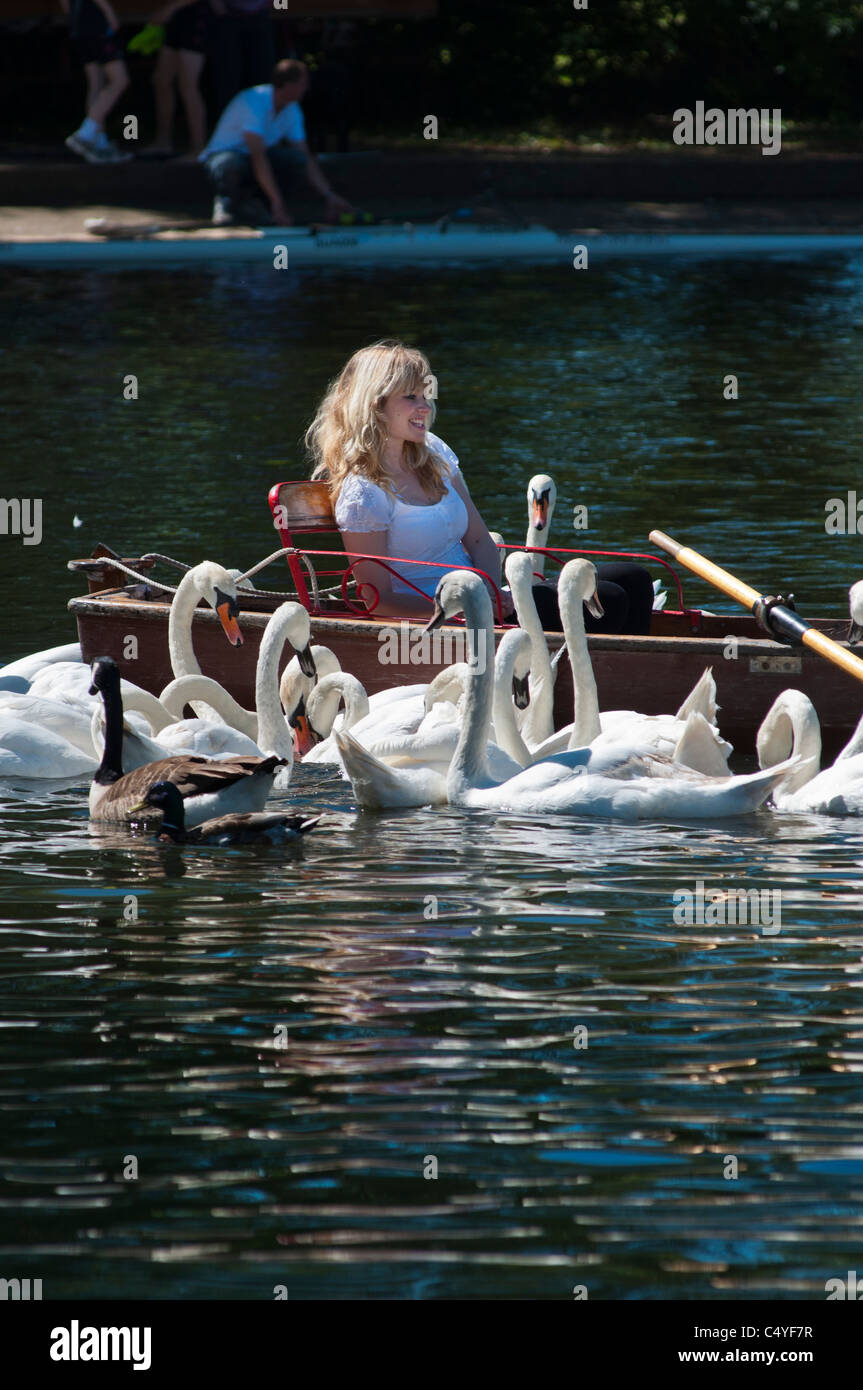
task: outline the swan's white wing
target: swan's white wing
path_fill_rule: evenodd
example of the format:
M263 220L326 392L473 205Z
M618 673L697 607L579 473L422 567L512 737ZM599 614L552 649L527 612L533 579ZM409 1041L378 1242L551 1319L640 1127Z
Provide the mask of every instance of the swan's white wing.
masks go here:
M63 778L93 773L99 764L93 753L87 754L58 734L20 719L8 712L0 711L0 777L43 778Z
M383 763L359 744L350 734L340 732L334 735L346 774L351 782L358 805L363 809L407 808L446 802L446 778L439 773L423 768L392 768Z

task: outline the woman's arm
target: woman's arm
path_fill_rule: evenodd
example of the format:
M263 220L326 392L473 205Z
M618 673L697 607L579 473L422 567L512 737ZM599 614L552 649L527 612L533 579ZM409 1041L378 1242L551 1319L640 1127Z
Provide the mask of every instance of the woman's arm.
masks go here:
M412 591L394 595L392 591L392 576L389 570L372 562L359 561L356 565L354 575L358 583L373 585L379 595L379 602L374 607L373 617L420 617L428 619L432 614L432 600ZM343 530L342 537L345 550L349 552L380 556L387 560L387 531L355 532ZM374 595L368 591L360 596L367 608L373 607Z
M474 503L461 473L456 473L451 484L464 502L468 512L468 527L462 539L462 543L470 556L474 567L485 571L496 583L500 584L501 572L501 560L500 553ZM513 612L512 602L503 594L502 599L504 615ZM493 604L495 600L495 594L489 589Z

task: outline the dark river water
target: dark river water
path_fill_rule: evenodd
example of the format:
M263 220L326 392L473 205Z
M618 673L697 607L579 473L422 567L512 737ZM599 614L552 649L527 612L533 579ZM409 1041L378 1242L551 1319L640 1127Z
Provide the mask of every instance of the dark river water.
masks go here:
M335 814L298 849L165 849L144 838L89 832L85 784L0 788L0 1276L43 1278L44 1297L271 1298L440 1298L615 1298L825 1298L824 1284L863 1260L863 850L858 821L767 813L714 825L622 825L450 811L356 815L349 788L332 769L299 768L288 801ZM567 545L573 504L589 506L588 545L643 548L651 526L668 530L768 592L794 590L803 613L845 613L847 586L861 576L859 536L826 534L825 503L863 485L863 259L839 257L757 262L645 263L580 273L531 268L308 275L284 272L20 274L0 282L3 495L43 499L42 544L0 535L1 661L76 636L64 603L79 587L65 565L100 541L246 567L275 547L265 497L271 482L305 472L300 437L327 382L357 345L395 335L425 348L440 386L437 432L455 448L487 522L514 540L525 528L524 486L535 471L552 472L560 493L552 535ZM697 886L781 893L781 927L677 921L673 896ZM690 602L729 606L693 579L684 584ZM122 399L126 375L138 376L139 400ZM738 376L739 400L722 399L726 375Z

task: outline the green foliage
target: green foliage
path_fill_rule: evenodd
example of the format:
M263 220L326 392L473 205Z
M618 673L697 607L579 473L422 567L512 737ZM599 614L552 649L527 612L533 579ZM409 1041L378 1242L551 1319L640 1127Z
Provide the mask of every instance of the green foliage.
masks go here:
M592 0L587 10L576 10L568 0L532 5L506 0L441 0L439 17L427 25L426 74L438 87L448 119L514 123L545 115L578 124L588 115L642 118L650 112L667 112L700 99L723 106L782 106L789 118L860 118L863 62L863 0Z

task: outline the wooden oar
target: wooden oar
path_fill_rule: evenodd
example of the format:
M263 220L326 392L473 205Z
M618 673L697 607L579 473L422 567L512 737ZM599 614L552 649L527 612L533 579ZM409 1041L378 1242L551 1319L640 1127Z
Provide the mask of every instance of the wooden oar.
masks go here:
M660 530L652 530L649 535L650 541L666 551L687 568L754 613L758 605L764 602L763 595L696 551L677 542ZM810 627L794 612L780 604L772 603L769 609L769 622L777 633L806 646L859 680L863 681L863 660L825 635L820 630Z

